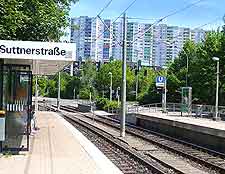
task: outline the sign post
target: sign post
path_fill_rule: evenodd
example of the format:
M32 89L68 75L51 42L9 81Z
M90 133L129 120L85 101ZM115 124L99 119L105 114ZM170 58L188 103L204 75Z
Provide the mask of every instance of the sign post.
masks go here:
M163 88L164 89L164 93L162 93L162 102L163 112L167 112L166 111L167 100L166 102L167 97L166 99L167 93L166 95L167 91L167 85L166 81L167 81L166 77L160 76L159 75L156 79L156 87L159 88Z

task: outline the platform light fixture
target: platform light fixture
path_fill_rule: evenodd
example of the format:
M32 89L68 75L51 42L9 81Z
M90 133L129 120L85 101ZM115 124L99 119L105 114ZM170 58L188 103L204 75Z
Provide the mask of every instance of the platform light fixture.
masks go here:
M215 111L215 115L214 119L217 120L218 120L218 99L219 95L218 97L219 93L219 60L221 60L217 57L213 57L212 59L217 62L217 74L216 72L217 77L216 90L216 96Z

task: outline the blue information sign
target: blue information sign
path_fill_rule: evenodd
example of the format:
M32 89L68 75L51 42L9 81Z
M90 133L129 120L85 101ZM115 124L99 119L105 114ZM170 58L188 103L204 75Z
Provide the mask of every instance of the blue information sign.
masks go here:
M165 86L166 78L167 77L159 76L157 77L156 78L156 86L159 87L164 87Z

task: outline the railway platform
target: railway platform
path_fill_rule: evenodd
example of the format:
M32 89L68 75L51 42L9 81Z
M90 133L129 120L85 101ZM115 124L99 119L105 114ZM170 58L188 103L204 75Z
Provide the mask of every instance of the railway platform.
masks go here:
M37 130L31 134L30 152L23 152L17 155L12 155L8 154L0 156L0 174L12 173L37 174L60 174L64 173L68 174L72 173L81 174L106 174L104 173L113 174L121 174L122 172L101 152L85 137L76 129L69 123L56 113L52 112L38 112L36 117L37 119Z
M136 113L132 113L128 114L127 118L127 122L149 129L177 138L178 138L207 147L211 149L218 150L224 153L225 151L225 121L214 121L209 119L196 117L192 117L166 114L161 112L140 112Z
M210 119L202 118L191 117L185 116L181 116L177 115L177 116L161 113L160 112L156 113L141 112L137 114L137 118L139 118L147 120L151 120L157 122L161 122L166 124L175 126L176 127L188 129L192 130L196 130L198 132L209 134L213 136L217 136L225 138L225 121L214 121Z

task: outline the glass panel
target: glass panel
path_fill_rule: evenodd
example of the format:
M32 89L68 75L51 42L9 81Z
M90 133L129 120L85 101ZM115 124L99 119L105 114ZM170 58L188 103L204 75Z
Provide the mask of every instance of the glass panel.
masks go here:
M27 138L29 121L30 111L30 93L31 77L30 72L24 72L14 71L10 69L11 70L7 69L9 70L3 72L3 107L5 111L6 109L6 140L3 144L3 148L18 149L23 148L27 148L28 140Z

